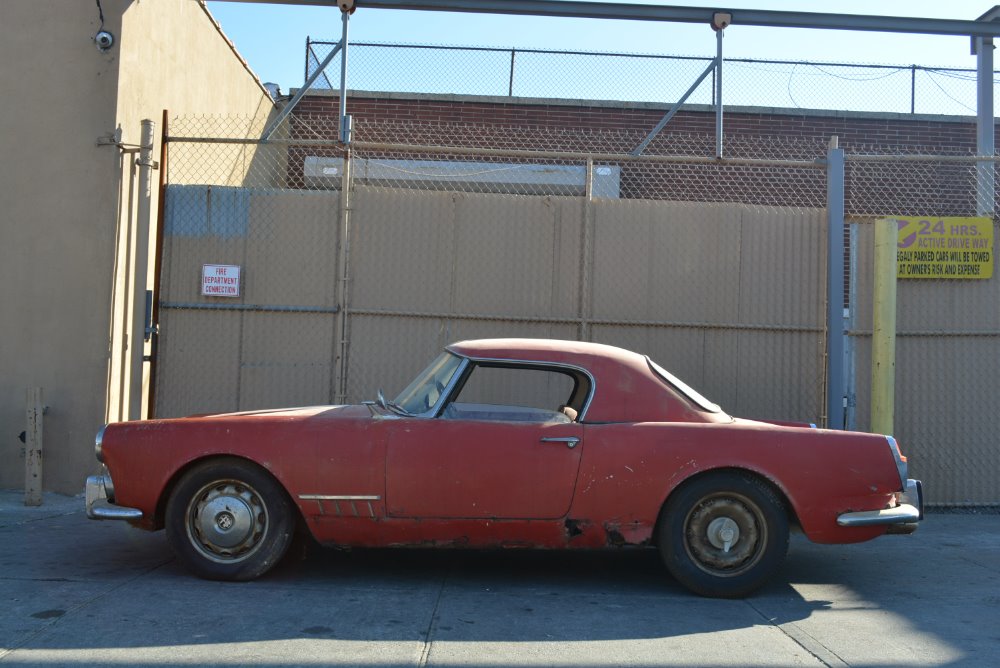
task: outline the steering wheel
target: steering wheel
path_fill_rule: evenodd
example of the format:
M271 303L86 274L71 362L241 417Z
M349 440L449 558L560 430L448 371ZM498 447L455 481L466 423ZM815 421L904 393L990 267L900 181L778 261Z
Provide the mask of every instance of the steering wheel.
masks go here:
M431 409L433 405L437 403L444 391L444 386L439 380L432 380L437 395L432 403L431 398L431 393L429 392L424 395L424 408L426 412Z

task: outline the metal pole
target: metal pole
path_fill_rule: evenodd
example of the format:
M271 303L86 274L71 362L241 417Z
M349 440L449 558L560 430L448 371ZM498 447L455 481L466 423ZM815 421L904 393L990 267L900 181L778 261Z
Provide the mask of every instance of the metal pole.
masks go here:
M578 18L678 22L702 24L711 23L713 16L720 10L710 7L681 7L647 3L631 3L555 0L360 0L356 3L364 11L371 9L389 9L550 16ZM860 15L791 11L733 9L732 23L737 25L935 34L961 36L1000 36L1000 25L977 21L890 16ZM274 4L310 5L328 7L332 4L329 0L223 0L234 2L256 2Z
M342 43L336 45L329 55L321 62L317 68L293 97L285 106L276 118L264 132L261 138L265 141L269 140L274 132L291 113L316 80L321 76L327 66L342 48Z
M158 201L157 205L156 232L153 261L154 265L154 274L152 295L153 299L151 318L149 322L150 328L146 335L150 342L150 362L149 385L146 414L148 419L154 419L155 413L156 379L158 360L158 347L160 302L164 241L168 151L169 121L168 110L164 109L162 116Z
M844 217L845 167L844 150L839 148L838 138L834 135L830 142L827 157L827 321L826 427L832 429L843 429L843 399L845 395L844 376L844 343L843 320L844 290Z
M916 65L911 65L911 106L910 113L915 115L915 87Z
M993 40L989 38L977 37L975 41L977 56L977 154L981 156L993 156L995 152L994 108L993 99ZM994 177L995 167L992 162L977 162L977 211L980 216L992 216L994 211L995 189Z
M142 420L143 396L143 369L145 342L145 316L149 247L152 190L151 185L151 168L155 166L152 159L155 123L150 119L141 120L141 135L139 156L136 163L139 167L138 202L136 224L136 235L132 282L131 334L128 341L130 357L129 392L129 403L128 420Z
M350 12L346 11L342 11L342 34L341 45L342 49L341 60L341 72L339 102L340 130L340 138L343 143L349 144L351 139L351 135L350 121L347 115L346 107L347 101L347 73L349 44L348 39L349 20Z
M581 254L579 284L578 314L579 318L577 337L580 341L591 341L592 291L593 251L592 251L594 231L593 187L594 165L593 159L588 158L586 162L585 189L582 205L583 213L580 250Z
M896 260L898 229L895 219L879 219L875 225L875 241L874 276L871 403L871 432L892 435L894 430L895 339L896 335Z
M717 44L716 67L717 72L716 79L716 86L715 90L716 96L715 102L716 110L716 158L720 160L723 156L723 108L722 104L723 78L723 43L724 29L716 29Z
M335 340L338 340L335 404L343 404L346 400L348 385L348 366L350 319L349 307L351 271L350 267L351 253L350 245L351 229L351 198L353 159L353 153L348 147L344 154L340 199L340 233L338 254L341 276L338 292L339 310L335 317Z
M515 54L515 49L511 48L511 52L510 65L509 82L508 97L512 97L514 80Z
M306 81L309 77L309 68L310 56L315 57L315 56L312 50L310 36L307 35L306 42L306 56L304 68L304 72L303 81Z
M636 156L641 155L648 145L656 136L669 122L680 109L681 107L707 76L710 72L713 73L716 71L716 61L713 60L683 95L683 96L676 101L668 112L629 155Z

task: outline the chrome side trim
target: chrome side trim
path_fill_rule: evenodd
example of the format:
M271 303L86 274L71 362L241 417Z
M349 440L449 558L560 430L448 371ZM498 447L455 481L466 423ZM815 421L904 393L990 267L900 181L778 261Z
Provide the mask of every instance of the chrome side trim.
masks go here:
M372 505L372 501L379 501L382 497L378 495L326 495L306 494L297 496L304 501L317 501L319 512L322 516L327 514L327 509L323 502L332 502L336 516L340 517L344 516L340 502L347 502L350 507L350 512L353 517L360 517L361 515L358 510L357 502L366 502L363 507L367 508L368 517L374 519L376 516Z
M96 476L89 476L86 481L85 501L86 513L89 519L108 520L136 520L143 518L143 512L138 509L114 505L109 500L114 498L113 491L113 484L109 475L105 474Z
M596 381L592 374L586 369L572 364L564 363L514 359L496 358L465 357L446 348L451 353L477 363L487 363L521 365L531 367L544 367L576 371L585 375L589 381L590 388L587 397L575 422L583 423L596 391ZM443 395L447 396L453 388L454 384L463 373L456 373L455 377ZM459 371L464 373L466 366L462 366Z

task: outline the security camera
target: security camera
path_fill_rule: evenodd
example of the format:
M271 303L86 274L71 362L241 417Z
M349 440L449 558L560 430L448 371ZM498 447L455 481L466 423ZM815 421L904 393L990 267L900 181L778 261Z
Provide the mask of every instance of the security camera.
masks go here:
M732 23L732 14L727 12L717 12L713 14L711 23L712 29L718 31L723 30Z
M102 52L108 51L115 43L115 39L113 34L102 29L101 31L97 32L93 39L98 49Z
M355 4L355 0L338 0L337 3L342 12L347 12L352 13L356 10Z

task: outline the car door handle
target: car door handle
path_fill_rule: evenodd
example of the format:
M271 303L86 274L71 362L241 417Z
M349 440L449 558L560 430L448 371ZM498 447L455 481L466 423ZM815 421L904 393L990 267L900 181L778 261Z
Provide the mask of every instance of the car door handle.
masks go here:
M572 449L578 444L580 439L576 437L545 437L540 439L542 443L565 443L568 448Z

